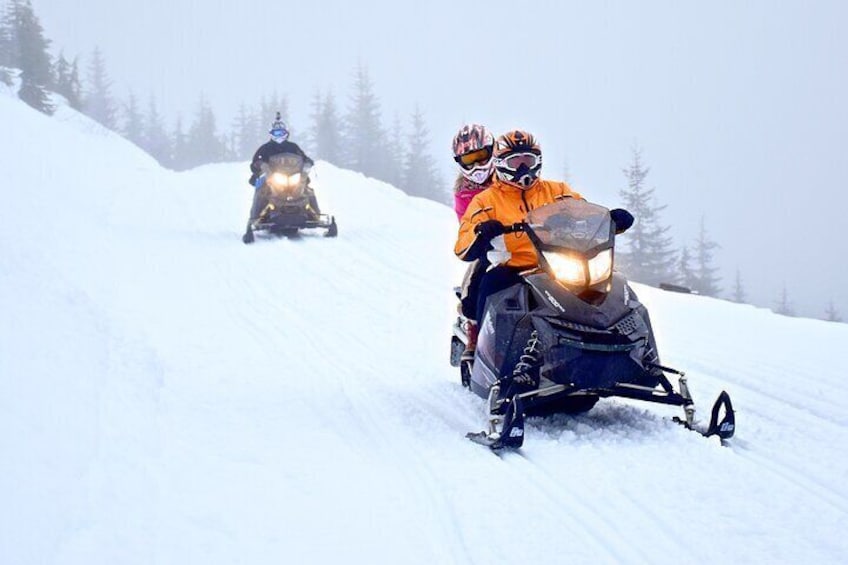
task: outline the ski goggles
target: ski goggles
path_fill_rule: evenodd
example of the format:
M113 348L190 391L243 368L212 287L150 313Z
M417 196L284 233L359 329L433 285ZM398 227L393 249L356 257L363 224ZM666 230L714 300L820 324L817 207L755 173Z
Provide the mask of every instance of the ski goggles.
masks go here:
M280 139L284 140L288 138L288 131L283 128L274 128L269 132L272 137L276 139Z
M492 155L492 147L485 147L480 149L463 154L455 157L456 162L465 169L469 169L478 164L484 164L490 160Z
M523 166L524 166L531 170L541 165L542 160L541 155L533 152L524 152L522 153L514 153L499 159L497 163L498 168L506 169L512 171L516 171Z

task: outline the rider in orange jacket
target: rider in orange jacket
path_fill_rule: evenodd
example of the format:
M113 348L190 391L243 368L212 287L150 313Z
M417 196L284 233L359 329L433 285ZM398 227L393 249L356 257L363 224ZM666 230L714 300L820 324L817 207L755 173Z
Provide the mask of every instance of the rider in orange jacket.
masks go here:
M542 152L534 136L526 131L515 130L498 137L494 149L495 178L489 188L474 197L462 218L454 251L459 258L465 261L473 261L482 257L491 249L492 240L502 235L508 256L507 260L487 271L482 278L478 292L475 318L480 323L487 296L520 282L519 272L538 266L538 259L535 249L526 234L522 232L505 234L504 226L523 221L529 211L564 198L583 198L580 194L574 191L564 182L550 181L539 178L542 161ZM476 331L468 334L468 342L463 357L472 357L476 346Z

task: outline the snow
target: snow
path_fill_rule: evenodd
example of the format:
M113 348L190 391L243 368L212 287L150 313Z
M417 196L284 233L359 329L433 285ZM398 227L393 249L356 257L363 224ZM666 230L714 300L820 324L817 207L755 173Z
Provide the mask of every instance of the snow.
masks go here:
M0 174L4 196L0 224L0 563L481 563L508 562L643 563L844 563L848 557L848 404L840 393L847 371L848 325L781 317L753 307L635 286L652 315L664 363L687 371L702 418L721 389L730 391L737 409L738 435L727 448L672 424L676 408L606 399L585 416L530 420L523 454L494 455L463 437L484 427L484 402L463 389L447 361L453 287L463 269L451 253L457 223L450 208L407 196L390 186L319 161L314 172L319 203L340 222L337 240L314 234L295 240L261 240L249 248L239 241L251 199L246 163L212 165L181 173L164 170L137 148L62 105L52 119L37 113L0 91Z

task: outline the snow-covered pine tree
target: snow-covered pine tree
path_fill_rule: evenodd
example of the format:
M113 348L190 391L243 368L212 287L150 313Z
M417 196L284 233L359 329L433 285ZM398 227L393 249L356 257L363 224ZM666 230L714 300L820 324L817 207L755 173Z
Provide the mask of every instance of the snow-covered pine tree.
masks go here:
M108 128L114 130L116 129L116 106L110 92L111 82L107 73L104 59L99 47L94 48L88 70L88 88L83 100L83 109L84 113Z
M719 285L720 277L716 274L719 269L714 266L714 250L721 247L709 238L706 230L704 217L702 215L700 223L699 234L695 244L695 282L694 289L702 295L716 297L720 293L721 289Z
M645 179L650 170L641 163L641 151L634 147L632 164L623 171L627 179L627 187L620 191L624 205L635 217L634 225L622 235L626 247L618 252L619 268L633 280L654 286L675 279L674 267L675 255L671 238L667 233L670 228L660 224L660 213L666 206L654 203L654 188L648 189L645 185Z
M360 63L355 71L354 92L348 112L344 118L343 129L344 166L375 178L385 178L384 159L382 152L386 149L385 134L381 125L380 104L374 92L372 83L366 68Z
M411 129L408 138L408 148L404 164L402 189L409 195L427 198L442 203L448 203L448 195L436 171L434 160L429 151L429 132L424 118L420 108L416 106L411 119Z

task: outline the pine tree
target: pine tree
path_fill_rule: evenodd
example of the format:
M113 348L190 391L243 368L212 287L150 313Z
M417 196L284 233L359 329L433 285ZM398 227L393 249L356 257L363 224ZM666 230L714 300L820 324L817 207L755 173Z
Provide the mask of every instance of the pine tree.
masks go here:
M699 233L695 246L696 274L695 272L696 283L694 287L701 295L716 297L720 293L721 289L718 284L720 279L716 274L719 269L713 266L713 251L721 246L709 239L705 226L705 221L702 215Z
M316 100L317 106L313 108L313 128L312 135L314 156L339 166L343 161L343 153L341 129L341 125L336 106L335 95L329 90L322 100L319 94Z
M108 128L114 130L116 129L116 107L110 92L111 82L107 75L104 58L98 46L93 51L88 74L88 91L83 100L83 109L84 113Z
M233 123L233 151L235 159L244 160L249 160L262 141L258 134L261 130L256 114L249 112L246 105L243 102L239 107L239 111Z
M741 275L739 269L736 270L735 282L732 300L738 303L746 303L747 300L746 293L743 286Z
M666 234L670 228L661 226L659 216L665 205L654 204L654 189L646 189L644 182L649 170L643 167L641 161L641 150L633 148L633 161L629 167L623 171L628 181L628 187L620 192L625 206L635 217L634 225L623 236L628 249L619 251L619 267L633 280L655 286L662 282L674 280L674 271L675 253L671 246L671 237Z
M135 96L131 91L129 96L129 100L124 106L124 120L120 131L123 136L138 146L143 148L144 142L144 136L145 124Z
M78 67L78 63L76 57L71 64L66 60L63 53L61 52L54 69L55 75L55 91L65 97L71 107L79 111L82 105L81 98L82 98Z
M170 158L171 168L178 171L188 169L188 140L184 130L182 116L178 116L176 120L170 144Z
M140 145L163 166L172 166L170 150L170 141L164 125L163 120L157 108L155 100L151 93L148 105L148 110L144 120L144 126L142 138Z
M384 141L385 135L382 129L379 102L373 90L373 86L366 68L360 63L355 74L354 93L349 110L344 121L344 145L345 149L344 166L360 172L370 177L379 178L385 178L383 167L384 159L382 152L386 146Z
M405 183L404 174L405 158L406 154L403 139L403 130L399 115L395 114L391 130L389 136L389 142L385 154L388 160L386 167L386 182L396 187L402 187Z
M11 7L4 4L0 13L0 82L10 86L13 84L12 79L11 68L16 66L15 62L17 58L17 43L14 37L14 28Z
M218 136L215 115L205 98L201 96L195 119L188 132L184 167L191 168L202 164L221 161L226 156L226 147L223 141Z
M434 161L429 152L429 135L422 112L416 105L411 122L411 132L408 138L408 149L404 163L403 176L404 181L402 188L408 195L426 198L443 203L448 201L447 194L436 172Z
M697 278L691 266L691 256L688 247L685 246L680 249L678 263L678 282L683 286L691 290L696 290Z
M48 51L50 41L44 37L43 29L33 10L30 0L13 0L8 14L11 19L12 30L10 34L16 44L13 49L16 59L11 62L21 70L21 87L18 94L20 98L32 107L44 113L53 114L54 108L49 101L48 89L53 87L52 65Z
M842 322L843 320L836 308L834 304L833 300L830 300L825 312L825 320L835 322Z
M776 304L775 312L782 315L789 316L795 316L795 312L793 307L788 297L788 293L785 284L784 284L780 295Z

